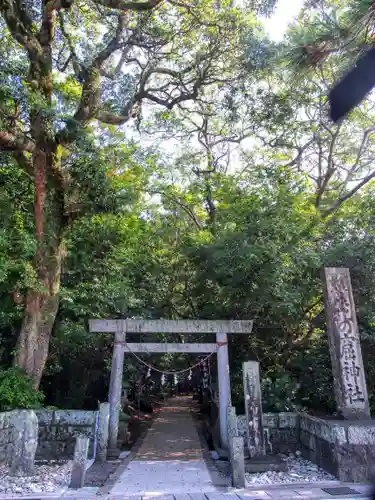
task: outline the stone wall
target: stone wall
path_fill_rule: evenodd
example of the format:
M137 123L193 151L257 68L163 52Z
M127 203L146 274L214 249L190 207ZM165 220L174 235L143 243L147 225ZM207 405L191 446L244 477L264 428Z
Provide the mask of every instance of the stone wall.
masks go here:
M6 461L10 455L12 444L13 426L12 422L16 412L10 411L6 412L1 412L0 415L0 463Z
M268 431L273 453L288 453L300 450L304 457L336 476L340 481L359 482L375 481L375 420L356 421L323 419L318 418L302 413L281 413L277 414L269 413L263 415L264 421L264 427ZM244 415L237 416L239 435L245 437L246 431L246 419Z
M38 446L36 454L36 459L41 460L61 460L73 458L75 442L77 436L82 434L90 437L89 458L93 457L94 447L96 422L97 412L93 411L67 410L43 410L35 410L38 420L39 427ZM12 422L18 410L0 413L0 462L6 461L10 455L12 444L13 425Z
M269 436L269 441L272 448L272 452L277 453L288 453L295 452L299 447L299 419L297 413L287 412L283 412L279 413L267 413L263 414L263 419L264 427ZM239 415L237 418L239 435L246 438L246 415Z
M336 420L324 420L305 414L300 414L300 428L299 439L303 456L334 475L341 481L359 482L374 481L375 471L375 420L358 421Z
M93 455L95 432L95 428L97 412L93 411L67 410L36 410L39 426L39 434L38 447L36 457L38 459L49 459L47 460L73 458L75 442L78 435L84 435L90 438L89 453L90 459Z

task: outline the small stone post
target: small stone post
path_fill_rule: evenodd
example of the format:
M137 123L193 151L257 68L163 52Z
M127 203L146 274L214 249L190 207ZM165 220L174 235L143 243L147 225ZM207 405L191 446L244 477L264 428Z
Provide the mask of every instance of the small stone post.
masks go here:
M233 437L239 436L238 435L238 427L237 420L236 411L235 407L231 406L230 405L227 409L227 422L228 442Z
M99 409L98 434L97 441L96 460L100 462L105 462L107 458L108 443L109 431L109 417L110 407L109 403L101 403Z
M35 457L38 441L38 420L34 411L26 410L22 410L17 413L13 420L13 443L10 468L10 474L17 476L30 475L34 474L35 461Z
M110 411L109 422L109 447L108 454L113 458L117 458L120 452L117 448L118 431L119 423L119 417L121 404L122 382L126 334L123 332L117 332L115 336L115 342L113 352L110 381L109 396Z
M227 409L227 432L228 448L229 460L231 464L232 462L232 438L238 436L238 429L236 411L235 407L229 406Z
M244 451L244 439L241 437L232 437L231 450L232 448L232 459L231 463L232 473L232 482L234 487L241 488L245 488L246 486L245 472Z
M89 437L81 435L76 438L76 441L74 453L74 457L71 475L71 479L69 487L75 489L82 488L84 485L86 473L88 452L89 446Z
M253 361L243 362L243 372L244 394L247 427L246 432L248 449L251 458L265 456L265 449L263 425L263 419L261 395L260 377L259 368L259 362Z
M325 305L328 335L333 374L335 397L339 413L346 419L366 419L370 418L369 404L356 315L349 270L345 268L324 268L323 274L325 298Z
M246 486L245 477L244 450L244 442L243 438L238 436L238 427L235 407L230 406L227 410L228 441L229 449L229 457L232 475L232 483L234 487L240 487L242 488Z

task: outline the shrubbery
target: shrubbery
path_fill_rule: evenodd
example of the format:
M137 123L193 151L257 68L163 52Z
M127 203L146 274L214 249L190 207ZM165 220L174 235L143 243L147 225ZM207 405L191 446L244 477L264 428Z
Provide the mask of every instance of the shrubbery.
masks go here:
M24 371L17 367L13 367L6 370L0 371L0 411L3 411L15 409L28 409L40 407L44 400L44 396L42 392L36 391L33 387L32 379L26 375Z

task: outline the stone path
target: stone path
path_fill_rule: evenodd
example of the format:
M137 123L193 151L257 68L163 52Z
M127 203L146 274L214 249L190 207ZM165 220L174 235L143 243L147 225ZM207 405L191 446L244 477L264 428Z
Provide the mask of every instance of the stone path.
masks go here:
M191 493L215 492L218 486L227 486L227 480L222 479L216 470L204 456L206 450L199 437L192 414L194 407L191 398L187 397L171 398L160 411L134 458L120 475L110 491L110 495L136 495Z
M166 405L162 408L158 416L151 427L136 456L135 460L139 461L146 460L160 461L181 460L189 461L203 459L203 448L198 435L192 415L194 408L191 397L178 397L168 400Z

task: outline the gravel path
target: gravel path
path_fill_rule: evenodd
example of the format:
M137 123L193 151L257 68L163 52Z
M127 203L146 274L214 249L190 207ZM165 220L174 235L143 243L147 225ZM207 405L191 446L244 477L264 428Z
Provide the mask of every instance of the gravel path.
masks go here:
M284 472L271 472L246 474L246 478L248 485L261 484L271 484L282 483L287 484L307 482L321 482L336 481L336 478L313 463L300 457L300 451L295 454L297 455L291 454L289 456L281 455L282 460L286 462L288 469Z
M283 484L325 482L336 481L338 480L333 476L309 461L300 457L300 451L295 454L290 454L289 456L283 455L279 455L287 464L287 471L283 472L276 472L270 471L262 473L246 473L246 479L248 486L257 485L262 485ZM230 477L231 473L229 463L226 461L222 461L216 460L215 464L219 472L222 477Z
M5 494L20 494L49 493L57 492L68 485L70 479L71 465L71 461L63 464L49 465L36 465L35 470L35 475L31 476L27 476L17 477L9 475L9 467L0 464L0 493Z

